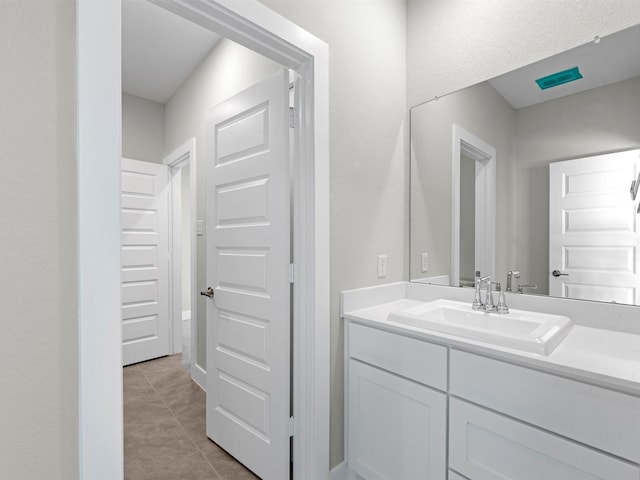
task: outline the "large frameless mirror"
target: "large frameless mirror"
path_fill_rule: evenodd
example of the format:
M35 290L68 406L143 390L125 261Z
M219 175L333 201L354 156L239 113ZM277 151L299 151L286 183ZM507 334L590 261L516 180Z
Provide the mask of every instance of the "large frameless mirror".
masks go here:
M411 107L411 175L410 280L419 282L457 286L473 286L476 270L514 291L609 302L640 304L640 237L637 226L640 215L640 195L634 195L633 182L640 182L640 85L640 26L636 26L473 86Z

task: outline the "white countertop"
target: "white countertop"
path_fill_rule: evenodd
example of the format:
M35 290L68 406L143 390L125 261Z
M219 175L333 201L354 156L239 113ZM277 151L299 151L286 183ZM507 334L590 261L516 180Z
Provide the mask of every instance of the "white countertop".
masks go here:
M610 330L575 324L567 336L551 354L546 356L515 350L452 335L387 322L387 317L390 312L418 305L425 302L419 300L399 299L388 301L393 295L381 295L383 302L377 305L353 309L345 308L342 314L344 318L366 325L409 336L451 346L458 349L481 354L546 371L574 379L640 396L640 334Z

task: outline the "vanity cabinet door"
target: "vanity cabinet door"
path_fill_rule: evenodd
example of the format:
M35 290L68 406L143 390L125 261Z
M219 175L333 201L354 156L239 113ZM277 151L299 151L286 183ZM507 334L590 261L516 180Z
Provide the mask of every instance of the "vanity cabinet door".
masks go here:
M449 467L472 480L539 480L543 479L556 480L638 480L640 473L639 467L595 450L573 442L457 399L451 398L450 403L449 444Z
M444 480L446 476L446 394L355 360L351 359L349 365L348 436L348 462L351 470L367 480Z

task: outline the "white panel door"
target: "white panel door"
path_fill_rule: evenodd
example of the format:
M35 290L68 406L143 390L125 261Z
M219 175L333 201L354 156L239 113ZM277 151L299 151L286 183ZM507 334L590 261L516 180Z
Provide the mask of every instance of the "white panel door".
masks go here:
M290 183L288 149L288 82L284 71L215 106L209 113L207 120L207 283L214 289L215 297L207 302L207 435L264 480L282 480L289 477L290 457L288 425L290 414Z
M121 196L121 244L122 318L123 364L127 365L170 354L168 280L169 270L168 241L169 237L168 220L169 177L168 166L128 159L122 159Z
M637 179L640 149L554 163L550 165L549 286L551 295L565 297L632 304L640 304L640 259L638 255L639 239L637 224L636 202L632 201L629 191L632 180Z

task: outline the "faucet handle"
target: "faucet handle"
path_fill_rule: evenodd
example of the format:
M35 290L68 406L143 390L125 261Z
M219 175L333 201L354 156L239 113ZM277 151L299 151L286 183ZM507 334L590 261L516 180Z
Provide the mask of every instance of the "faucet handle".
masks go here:
M509 309L506 303L505 295L504 291L501 290L500 285L501 284L497 284L497 289L499 294L498 301L496 308L497 313L501 314L505 314L509 313Z
M493 299L492 292L492 285L496 285L497 289L500 290L500 284L493 282L489 279L486 282L487 287L484 305L483 308L485 312L491 312L496 310Z
M538 289L538 285L530 285L522 284L518 286L518 293L522 294L523 292L524 294L524 288L528 288L533 290L537 290Z

